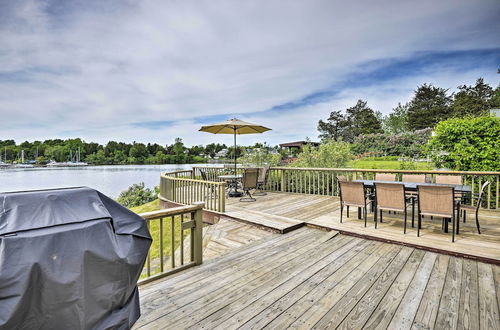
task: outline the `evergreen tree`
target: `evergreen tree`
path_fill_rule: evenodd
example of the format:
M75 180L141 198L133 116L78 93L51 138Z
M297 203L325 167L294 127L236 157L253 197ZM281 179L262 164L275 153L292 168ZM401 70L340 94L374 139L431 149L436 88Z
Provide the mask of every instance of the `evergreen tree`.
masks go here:
M453 116L457 117L472 116L480 116L486 114L488 110L497 106L495 98L495 90L489 85L485 83L483 78L479 78L474 86L463 85L458 87L459 91L455 93L452 105Z
M380 113L377 113L367 106L367 102L362 100L358 100L357 104L350 108L346 109L346 114L344 115L339 111L335 111L331 112L329 117L326 122L320 120L318 123L318 130L321 134L319 136L322 140L343 138L341 139L352 142L356 136L362 134L383 133L380 117Z
M449 118L451 114L451 97L447 95L448 90L438 87L436 87L431 84L424 84L415 89L415 94L409 105L408 112L408 127L413 130L415 130L434 127L439 121Z

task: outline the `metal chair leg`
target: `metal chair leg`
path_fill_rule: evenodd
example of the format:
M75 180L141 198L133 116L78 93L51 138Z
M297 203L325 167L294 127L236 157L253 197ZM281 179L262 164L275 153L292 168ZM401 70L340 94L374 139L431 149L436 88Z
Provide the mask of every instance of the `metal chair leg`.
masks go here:
M404 234L406 234L407 224L407 211L405 206L404 217Z
M479 234L481 234L480 229L479 221L478 216L478 211L479 211L477 208L476 212L475 217L476 215L475 219L476 217L476 226Z
M452 242L456 241L455 240L455 215L453 211L452 224Z
M421 225L421 214L418 215L417 228L417 237L419 237Z
M364 226L366 229L367 223L367 207L366 205L363 209L364 219Z
M342 223L343 207L344 209L343 205L341 205L340 214L340 223Z
M412 228L414 228L414 221L415 205L415 198L411 197L412 203Z

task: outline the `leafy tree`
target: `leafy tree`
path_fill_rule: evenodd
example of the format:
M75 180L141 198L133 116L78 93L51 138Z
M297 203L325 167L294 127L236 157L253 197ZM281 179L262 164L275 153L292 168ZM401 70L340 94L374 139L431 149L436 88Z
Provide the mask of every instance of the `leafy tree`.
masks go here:
M145 204L154 200L157 198L157 194L155 191L145 187L145 184L142 182L138 184L134 184L125 191L121 192L117 200L121 204L126 207L133 207Z
M383 125L385 131L391 134L399 134L404 132L408 130L408 115L409 103L404 104L398 103L398 106L392 110L392 113L391 113L383 119Z
M383 132L381 123L375 112L367 106L367 101L358 100L357 104L353 107L347 109L346 112L347 118L349 122L349 130L354 137L355 137L361 134L368 134L381 133Z
M228 147L224 144L219 144L212 143L205 146L205 154L209 156L210 158L214 158L216 154L222 150L227 148Z
M148 151L146 147L147 146L142 143L138 143L134 142L132 147L130 148L129 153L129 157L135 159L135 163L140 163L140 164L144 163L144 160L149 156Z
M319 120L317 129L320 133L319 138L323 140L332 139L336 140L340 138L345 138L345 134L346 130L349 126L349 122L346 117L341 111L337 110L331 112L329 117L326 122L322 120Z
M415 130L434 127L439 121L449 118L451 114L451 97L447 95L448 90L438 87L436 87L431 84L424 84L415 89L415 94L409 105L408 112L408 127L413 130Z
M341 138L347 141L352 141L357 136L361 134L382 133L382 128L380 119L378 117L377 113L367 106L367 102L362 100L358 100L356 105L350 108L346 109L346 114L344 115L339 111L332 111L326 123L325 121L320 120L318 124L318 130L322 133L318 136L323 140L328 139L336 139Z
M242 146L237 146L236 149L236 158L239 158L243 156L245 152L245 148L241 147ZM234 159L235 149L235 147L233 146L228 148L228 152L226 156L226 158L230 159Z
M350 144L343 141L330 139L332 140L325 140L316 148L310 144L307 144L302 148L302 152L298 156L297 160L290 165L293 167L329 168L345 167L348 161L352 159L352 155L350 149Z
M430 140L428 146L429 153L436 165L456 170L491 171L500 171L500 118L488 116L482 117L470 118L454 118L441 122L436 126L434 135Z
M484 82L483 78L479 78L474 86L463 85L458 87L459 91L454 94L453 102L451 107L452 107L453 116L458 117L462 117L470 115L473 116L479 116L487 114L488 110L497 106L495 98L495 90L489 85Z

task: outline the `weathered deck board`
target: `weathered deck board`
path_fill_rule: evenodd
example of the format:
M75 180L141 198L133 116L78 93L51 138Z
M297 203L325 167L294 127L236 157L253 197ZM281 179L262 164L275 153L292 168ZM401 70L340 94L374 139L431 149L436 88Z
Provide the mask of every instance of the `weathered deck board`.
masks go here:
M287 234L268 236L172 277L157 281L140 288L142 316L134 328L170 329L201 328L235 329L241 327L247 329L270 328L281 329L291 326L302 328L321 328L328 326L347 329L360 328L438 329L448 326L455 328L469 328L479 324L481 328L498 329L500 325L498 310L498 266L412 248L307 228L302 228Z
M399 242L410 246L426 248L432 251L473 257L483 260L500 263L500 212L493 210L480 210L481 235L477 233L473 216L469 215L466 223L460 223L460 234L456 236L455 244L451 242L451 233L444 233L441 229L441 220L424 218L420 238L416 234L416 228L411 228L411 207L409 208L407 233L403 235L403 214L390 214L384 212L383 223L379 223L377 229L374 228L373 213L368 213L368 225L365 229L362 221L358 220L356 210L351 210L351 218L344 217L344 221L340 224L339 197L285 193L269 193L265 196L256 196L257 201L252 203L242 203L236 198L228 198L226 205L227 213L235 218L241 217L245 222L259 224L266 224L270 227L287 230L297 223L303 222L310 225L368 238L373 238L390 242Z

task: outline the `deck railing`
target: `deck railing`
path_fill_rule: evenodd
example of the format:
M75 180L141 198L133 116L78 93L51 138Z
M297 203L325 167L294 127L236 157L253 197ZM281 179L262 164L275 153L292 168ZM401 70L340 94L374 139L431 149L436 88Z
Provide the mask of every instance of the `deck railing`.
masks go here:
M218 176L229 174L233 174L234 170L234 167L228 168L217 166L193 166L193 175L197 178L201 178L201 172L204 172L206 175L208 180L216 182L221 182L222 180ZM236 167L236 174L243 174L244 168L240 167Z
M473 193L479 193L483 183L489 181L490 183L483 198L484 202L483 207L491 209L499 209L500 185L500 172L481 172L459 171L440 171L418 170L399 170L365 169L327 168L304 168L282 167L272 167L270 171L266 189L269 191L275 191L308 194L339 196L338 176L345 176L348 180L365 179L371 180L375 178L376 173L387 173L396 174L397 181L400 181L403 174L425 174L428 183L434 183L437 175L458 175L462 177L462 184L471 186Z
M397 180L401 180L403 174L425 174L429 183L434 183L437 175L458 175L462 177L462 183L465 185L471 185L473 193L479 193L483 183L489 181L490 183L484 195L482 207L493 209L500 209L500 172L456 171L414 170L359 169L337 168L305 168L283 167L271 167L266 190L271 191L296 193L335 196L339 196L339 187L337 177L344 176L351 180L360 179L374 179L377 173L387 173L396 174ZM220 181L219 176L225 174L229 170L218 166L220 167L193 167L193 175L197 177L201 177L201 171L205 172L209 180L215 181ZM237 168L238 174L243 172L244 168Z
M185 170L180 171L170 172L162 174L160 178L160 199L180 204L190 204L196 201L203 201L205 204L205 209L220 212L225 212L225 182L213 181L202 181L200 176L195 174L195 170Z
M202 232L203 228L202 217L202 211L205 204L201 202L190 205L150 212L140 214L146 221L153 239L139 284L143 284L202 263L203 259L202 252ZM184 247L185 241L189 241L189 246ZM188 259L184 254L188 254Z

